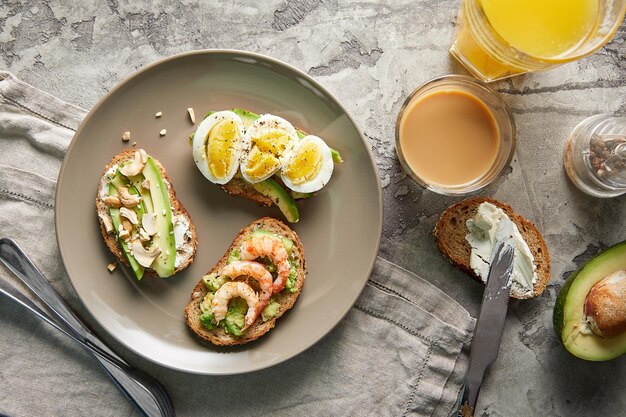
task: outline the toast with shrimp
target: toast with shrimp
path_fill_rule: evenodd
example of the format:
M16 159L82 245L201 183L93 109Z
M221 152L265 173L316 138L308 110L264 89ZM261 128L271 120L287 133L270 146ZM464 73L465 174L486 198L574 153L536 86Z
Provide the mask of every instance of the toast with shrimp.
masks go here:
M544 238L535 226L529 221L518 214L508 205L494 199L483 197L475 197L466 199L447 208L441 216L434 229L434 236L438 247L442 254L455 266L477 281L485 282L487 277L477 274L477 268L472 267L471 260L474 249L468 240L471 234L470 226L468 220L478 224L477 215L483 204L487 214L481 214L481 222L485 223L490 213L500 213L509 217L517 229L520 237L526 245L532 257L532 264L534 264L534 279L531 287L524 289L516 283L514 279L510 294L511 298L524 299L538 296L544 291L550 278L550 255ZM523 242L518 242L515 246L523 246ZM517 247L515 258L519 256Z
M218 346L240 345L256 340L274 327L278 319L294 305L302 290L306 274L306 264L303 246L297 234L282 222L271 217L265 217L255 221L240 231L222 258L202 278L192 291L191 300L186 307L184 313L189 328L202 339Z
M189 214L177 197L170 178L160 162L146 153L143 149L128 149L113 157L111 161L107 164L99 182L99 187L95 202L102 236L109 250L121 263L130 266L138 281L145 275L165 278L183 270L193 262L197 246L197 234L193 223Z

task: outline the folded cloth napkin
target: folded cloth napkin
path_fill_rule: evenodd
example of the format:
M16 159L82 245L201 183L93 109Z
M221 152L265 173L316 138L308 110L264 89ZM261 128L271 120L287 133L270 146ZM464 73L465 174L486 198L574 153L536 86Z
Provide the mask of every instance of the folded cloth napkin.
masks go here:
M161 380L170 393L178 415L234 415L310 416L349 415L395 416L404 415L445 416L449 414L461 387L468 360L468 345L475 322L461 306L438 289L417 276L381 258L377 259L372 275L356 304L332 332L307 351L275 367L244 375L221 377L191 375L159 367L130 352L113 339L93 320L77 298L63 269L55 238L53 213L55 182L66 148L86 112L19 81L9 73L0 72L0 236L14 238L26 251L57 290L106 342L131 363ZM135 411L82 349L46 324L5 300L0 300L0 414L15 416L38 415L101 416L136 415ZM0 278L20 288L7 269L0 267Z

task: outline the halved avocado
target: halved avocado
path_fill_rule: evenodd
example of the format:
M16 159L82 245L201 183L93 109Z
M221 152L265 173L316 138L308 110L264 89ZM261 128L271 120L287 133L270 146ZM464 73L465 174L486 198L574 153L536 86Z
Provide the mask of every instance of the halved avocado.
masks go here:
M626 332L612 337L601 337L591 332L588 324L585 319L584 308L586 298L592 287L608 275L620 270L626 269L626 241L615 245L599 254L585 264L572 275L561 290L555 304L553 319L555 331L566 349L571 353L579 358L591 361L603 361L612 359L620 356L626 352Z

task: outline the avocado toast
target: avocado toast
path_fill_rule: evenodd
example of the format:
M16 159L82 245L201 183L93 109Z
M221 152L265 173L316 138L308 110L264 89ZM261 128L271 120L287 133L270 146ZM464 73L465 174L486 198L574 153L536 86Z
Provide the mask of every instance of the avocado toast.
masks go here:
M119 261L130 267L139 281L144 275L166 278L184 269L193 261L196 252L197 242L196 230L188 213L177 198L170 179L160 162L150 156L142 149L128 149L113 157L106 167L98 186L96 206L102 236L108 248Z
M294 305L302 290L306 273L306 266L303 246L297 234L282 222L269 217L264 217L252 223L240 231L224 255L213 268L209 270L192 291L191 300L184 310L188 327L201 338L215 345L239 345L255 340L266 333L275 326L276 320ZM288 276L282 289L277 285L280 277L280 266L276 259L279 255L260 256L252 261L257 267L261 266L271 272L270 284L272 285L271 298L255 312L253 321L246 323L246 316L250 319L252 306L240 297L234 296L225 300L228 305L228 311L223 319L218 318L217 305L214 301L227 286L238 282L250 287L261 300L264 290L257 281L246 275L227 277L224 272L235 265L240 265L252 258L245 255L247 245L254 240L280 241L280 245L287 251L287 261L289 265ZM279 246L274 252L278 253L283 251Z

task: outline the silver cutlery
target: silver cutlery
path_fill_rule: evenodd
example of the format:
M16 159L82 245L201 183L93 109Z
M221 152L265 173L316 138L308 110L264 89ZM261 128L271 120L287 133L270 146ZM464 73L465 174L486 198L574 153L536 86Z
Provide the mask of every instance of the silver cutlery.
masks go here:
M503 332L508 305L514 256L513 225L509 218L505 218L499 222L487 283L484 292L472 343L468 369L463 393L458 402L454 416L468 417L473 416L479 392L486 369L494 362L497 357Z
M3 238L0 241L0 260L48 307L55 317L50 316L29 299L4 285L0 289L0 293L6 296L11 300L18 303L62 332L76 340L92 354L122 393L142 415L150 417L175 417L175 412L169 397L163 386L155 379L149 375L129 365L109 348L83 324L22 250L13 239Z

